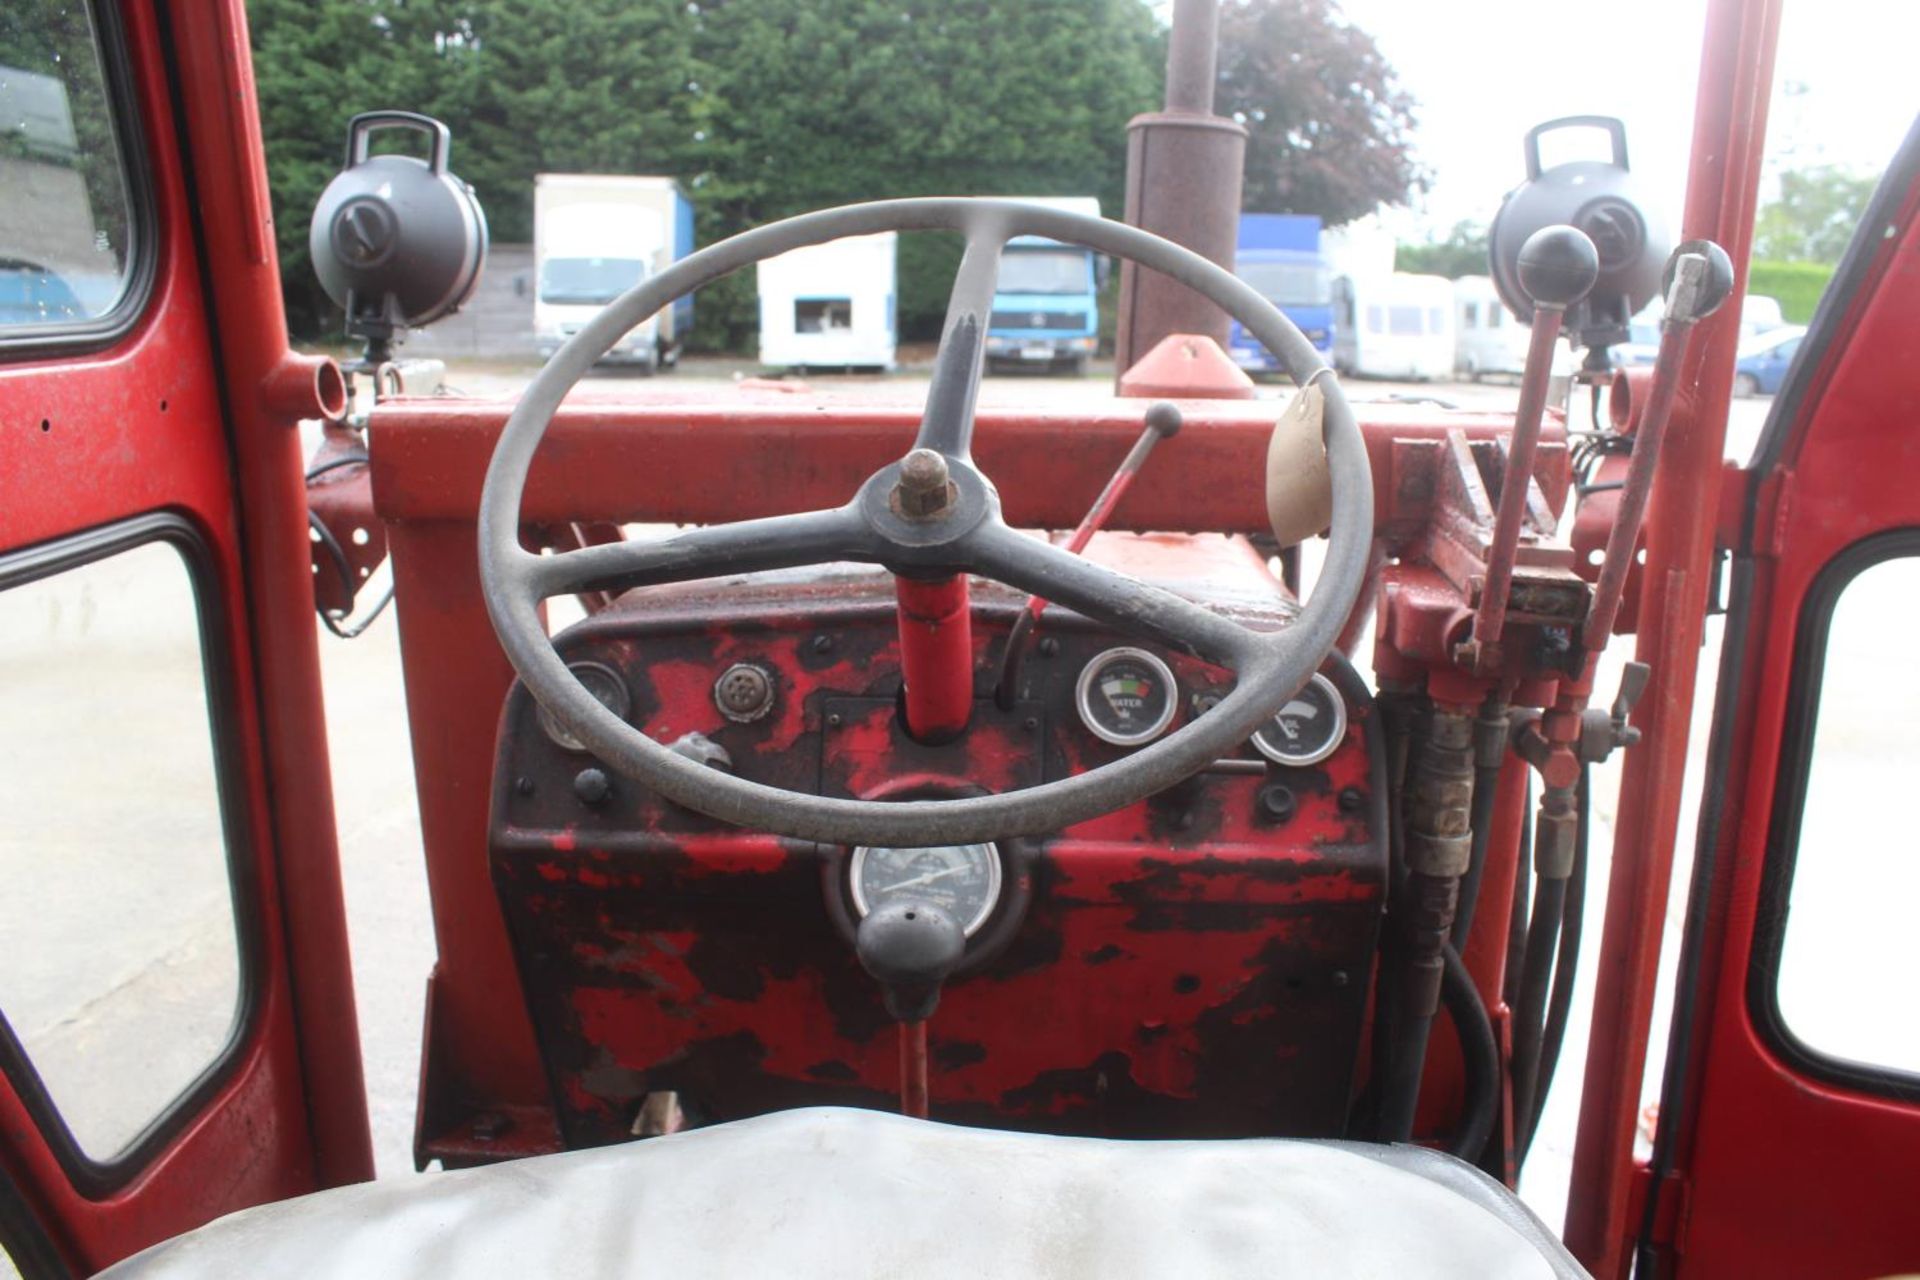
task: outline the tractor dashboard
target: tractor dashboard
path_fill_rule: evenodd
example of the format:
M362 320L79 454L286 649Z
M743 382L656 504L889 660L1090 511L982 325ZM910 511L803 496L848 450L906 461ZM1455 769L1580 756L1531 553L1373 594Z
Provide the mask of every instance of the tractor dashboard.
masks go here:
M852 849L747 832L683 808L600 766L515 683L503 710L493 785L490 864L567 1146L629 1137L652 1096L669 1094L693 1121L728 1119L801 1104L888 1106L898 1082L894 1028L853 947L859 918L901 883L948 905L967 927L965 951L931 1028L932 1102L941 1115L1054 1132L1148 1136L1338 1132L1352 1086L1387 871L1380 739L1366 686L1337 654L1292 716L1186 783L1100 817L1037 837L926 849ZM1230 672L1097 625L1057 605L1045 614L1012 688L995 697L1003 649L1025 597L984 580L973 583L975 708L966 730L944 742L917 742L902 725L900 637L891 575L851 564L635 590L556 638L558 651L602 702L656 741L718 770L797 792L861 799L933 799L1021 789L1096 768L1203 714L1231 688ZM1087 552L1264 630L1285 627L1297 608L1244 538L1101 534Z

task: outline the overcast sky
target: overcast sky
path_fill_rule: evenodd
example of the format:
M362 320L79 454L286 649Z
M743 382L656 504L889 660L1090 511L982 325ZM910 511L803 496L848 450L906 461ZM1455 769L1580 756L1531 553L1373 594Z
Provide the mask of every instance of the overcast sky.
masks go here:
M1340 0L1353 22L1373 35L1420 106L1416 146L1435 183L1405 228L1442 233L1459 219L1488 220L1504 192L1524 177L1521 138L1534 123L1571 114L1618 115L1627 123L1630 160L1678 230L1706 8L1705 0L1607 0L1600 4L1497 0L1450 4L1427 0ZM1770 125L1769 153L1776 169L1790 146L1799 163L1834 162L1877 172L1889 162L1920 108L1920 0L1787 0ZM1567 138L1568 147L1605 148L1603 135Z

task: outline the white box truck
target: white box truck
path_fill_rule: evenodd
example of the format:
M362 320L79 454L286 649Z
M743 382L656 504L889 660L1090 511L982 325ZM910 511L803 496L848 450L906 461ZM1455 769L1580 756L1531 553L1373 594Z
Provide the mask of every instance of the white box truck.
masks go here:
M833 368L889 370L894 366L897 346L896 301L896 232L845 238L784 253L758 264L760 364L778 368L813 369Z
M535 177L535 339L541 358L548 359L613 299L693 251L693 207L672 177L571 174L540 174ZM693 298L688 295L632 329L602 360L635 364L649 372L676 362L693 322Z

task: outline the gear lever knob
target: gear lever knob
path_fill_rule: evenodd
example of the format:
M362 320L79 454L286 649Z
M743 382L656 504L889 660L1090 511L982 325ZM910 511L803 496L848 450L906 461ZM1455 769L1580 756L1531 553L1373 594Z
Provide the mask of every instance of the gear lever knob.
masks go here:
M888 1013L900 1022L918 1022L931 1016L938 1004L941 985L962 959L966 940L960 925L944 909L927 901L896 901L878 906L860 922L856 935L856 950L862 966L881 984Z
M1562 224L1542 228L1531 235L1522 245L1516 263L1519 282L1535 305L1565 310L1585 298L1599 277L1599 257L1592 240L1577 228Z

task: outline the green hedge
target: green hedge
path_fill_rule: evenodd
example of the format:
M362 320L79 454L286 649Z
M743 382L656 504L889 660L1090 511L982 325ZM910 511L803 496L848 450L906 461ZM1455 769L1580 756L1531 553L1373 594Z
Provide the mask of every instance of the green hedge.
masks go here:
M1800 261L1756 260L1750 264L1747 290L1750 295L1770 296L1779 300L1785 321L1795 324L1807 324L1811 319L1818 301L1836 269L1830 265Z

